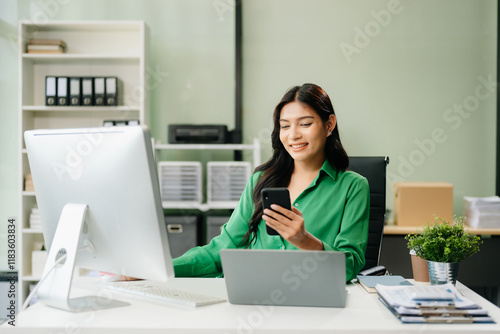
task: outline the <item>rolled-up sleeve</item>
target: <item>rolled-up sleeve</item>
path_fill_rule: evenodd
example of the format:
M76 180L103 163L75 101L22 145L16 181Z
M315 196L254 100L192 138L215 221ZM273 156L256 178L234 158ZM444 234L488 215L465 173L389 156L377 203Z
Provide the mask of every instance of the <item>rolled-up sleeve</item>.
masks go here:
M220 235L212 239L207 245L193 248L188 251L180 257L173 259L173 264L176 277L216 277L222 274L222 269L220 257L220 249L240 248L245 246L242 243L243 239L248 230L248 223L254 211L254 206L252 197L253 195L254 184L260 175L254 174L250 179L246 186L236 207L227 223L222 227Z

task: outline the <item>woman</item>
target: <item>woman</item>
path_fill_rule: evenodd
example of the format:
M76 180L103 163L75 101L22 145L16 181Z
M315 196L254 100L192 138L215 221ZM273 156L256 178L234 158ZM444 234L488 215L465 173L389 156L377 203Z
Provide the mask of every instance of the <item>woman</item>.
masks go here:
M364 265L364 258L368 234L369 202L369 191L367 179L353 172L346 171L349 163L348 157L341 143L333 107L327 94L318 86L311 83L289 89L274 111L274 129L272 135L273 155L269 161L258 167L250 179L235 210L219 236L215 237L208 245L191 249L180 257L173 260L176 277L194 276L203 277L212 277L222 275L222 270L219 252L225 248L329 250L342 251L346 256L346 276L347 282L355 277ZM275 205L271 208L279 213L262 209L260 190L270 187L288 187L292 204L292 211ZM267 235L266 225L276 230L280 235Z

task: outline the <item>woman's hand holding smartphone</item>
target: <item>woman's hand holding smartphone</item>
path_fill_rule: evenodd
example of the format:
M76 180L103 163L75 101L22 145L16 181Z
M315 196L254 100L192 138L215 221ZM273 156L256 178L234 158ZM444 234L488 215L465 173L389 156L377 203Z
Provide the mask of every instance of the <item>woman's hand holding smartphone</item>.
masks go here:
M297 248L311 250L323 250L323 243L313 235L306 230L304 224L304 220L301 212L295 208L292 208L288 188L266 188L261 191L263 207L264 210L268 209L273 213L266 212L263 217L266 221L266 229L268 234L273 235L280 235ZM274 210L270 208L273 203L283 208ZM270 222L277 227L279 227L280 233L268 225ZM284 211L286 212L279 212L276 210Z
M270 205L274 204L278 205L286 209L291 210L291 203L288 188L264 188L261 192L262 198L263 210L268 209L272 210ZM280 235L277 231L267 225L266 226L266 230L269 235Z

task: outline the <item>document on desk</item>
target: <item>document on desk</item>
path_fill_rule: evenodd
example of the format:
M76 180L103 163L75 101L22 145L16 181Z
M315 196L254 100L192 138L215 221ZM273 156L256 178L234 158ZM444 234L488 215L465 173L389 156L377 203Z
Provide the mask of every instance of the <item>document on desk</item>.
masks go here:
M409 308L426 307L446 307L451 306L458 309L471 309L478 308L478 305L462 296L455 287L450 283L446 284L430 286L389 286L377 285L376 289L380 297L384 299L389 306L394 307L400 307L400 306ZM424 299L418 296L425 294L426 298Z
M375 288L377 284L388 286L411 286L412 284L403 277L399 275L394 275L372 276L362 276L358 275L357 278L359 283L367 292L372 293L377 293Z
M487 310L482 309L475 303L466 298L450 283L449 284L430 286L387 286L377 285L376 289L380 297L381 302L403 323L496 323L488 314Z

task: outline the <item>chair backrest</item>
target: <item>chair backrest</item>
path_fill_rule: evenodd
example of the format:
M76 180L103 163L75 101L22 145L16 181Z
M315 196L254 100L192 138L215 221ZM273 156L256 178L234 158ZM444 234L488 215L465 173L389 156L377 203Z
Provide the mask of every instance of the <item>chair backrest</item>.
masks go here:
M375 267L379 264L380 251L382 242L383 230L385 221L386 199L386 167L389 162L389 157L378 156L376 157L349 157L350 162L348 169L353 171L365 177L368 181L370 189L370 203L369 226L369 235L365 258L366 262L363 270Z

